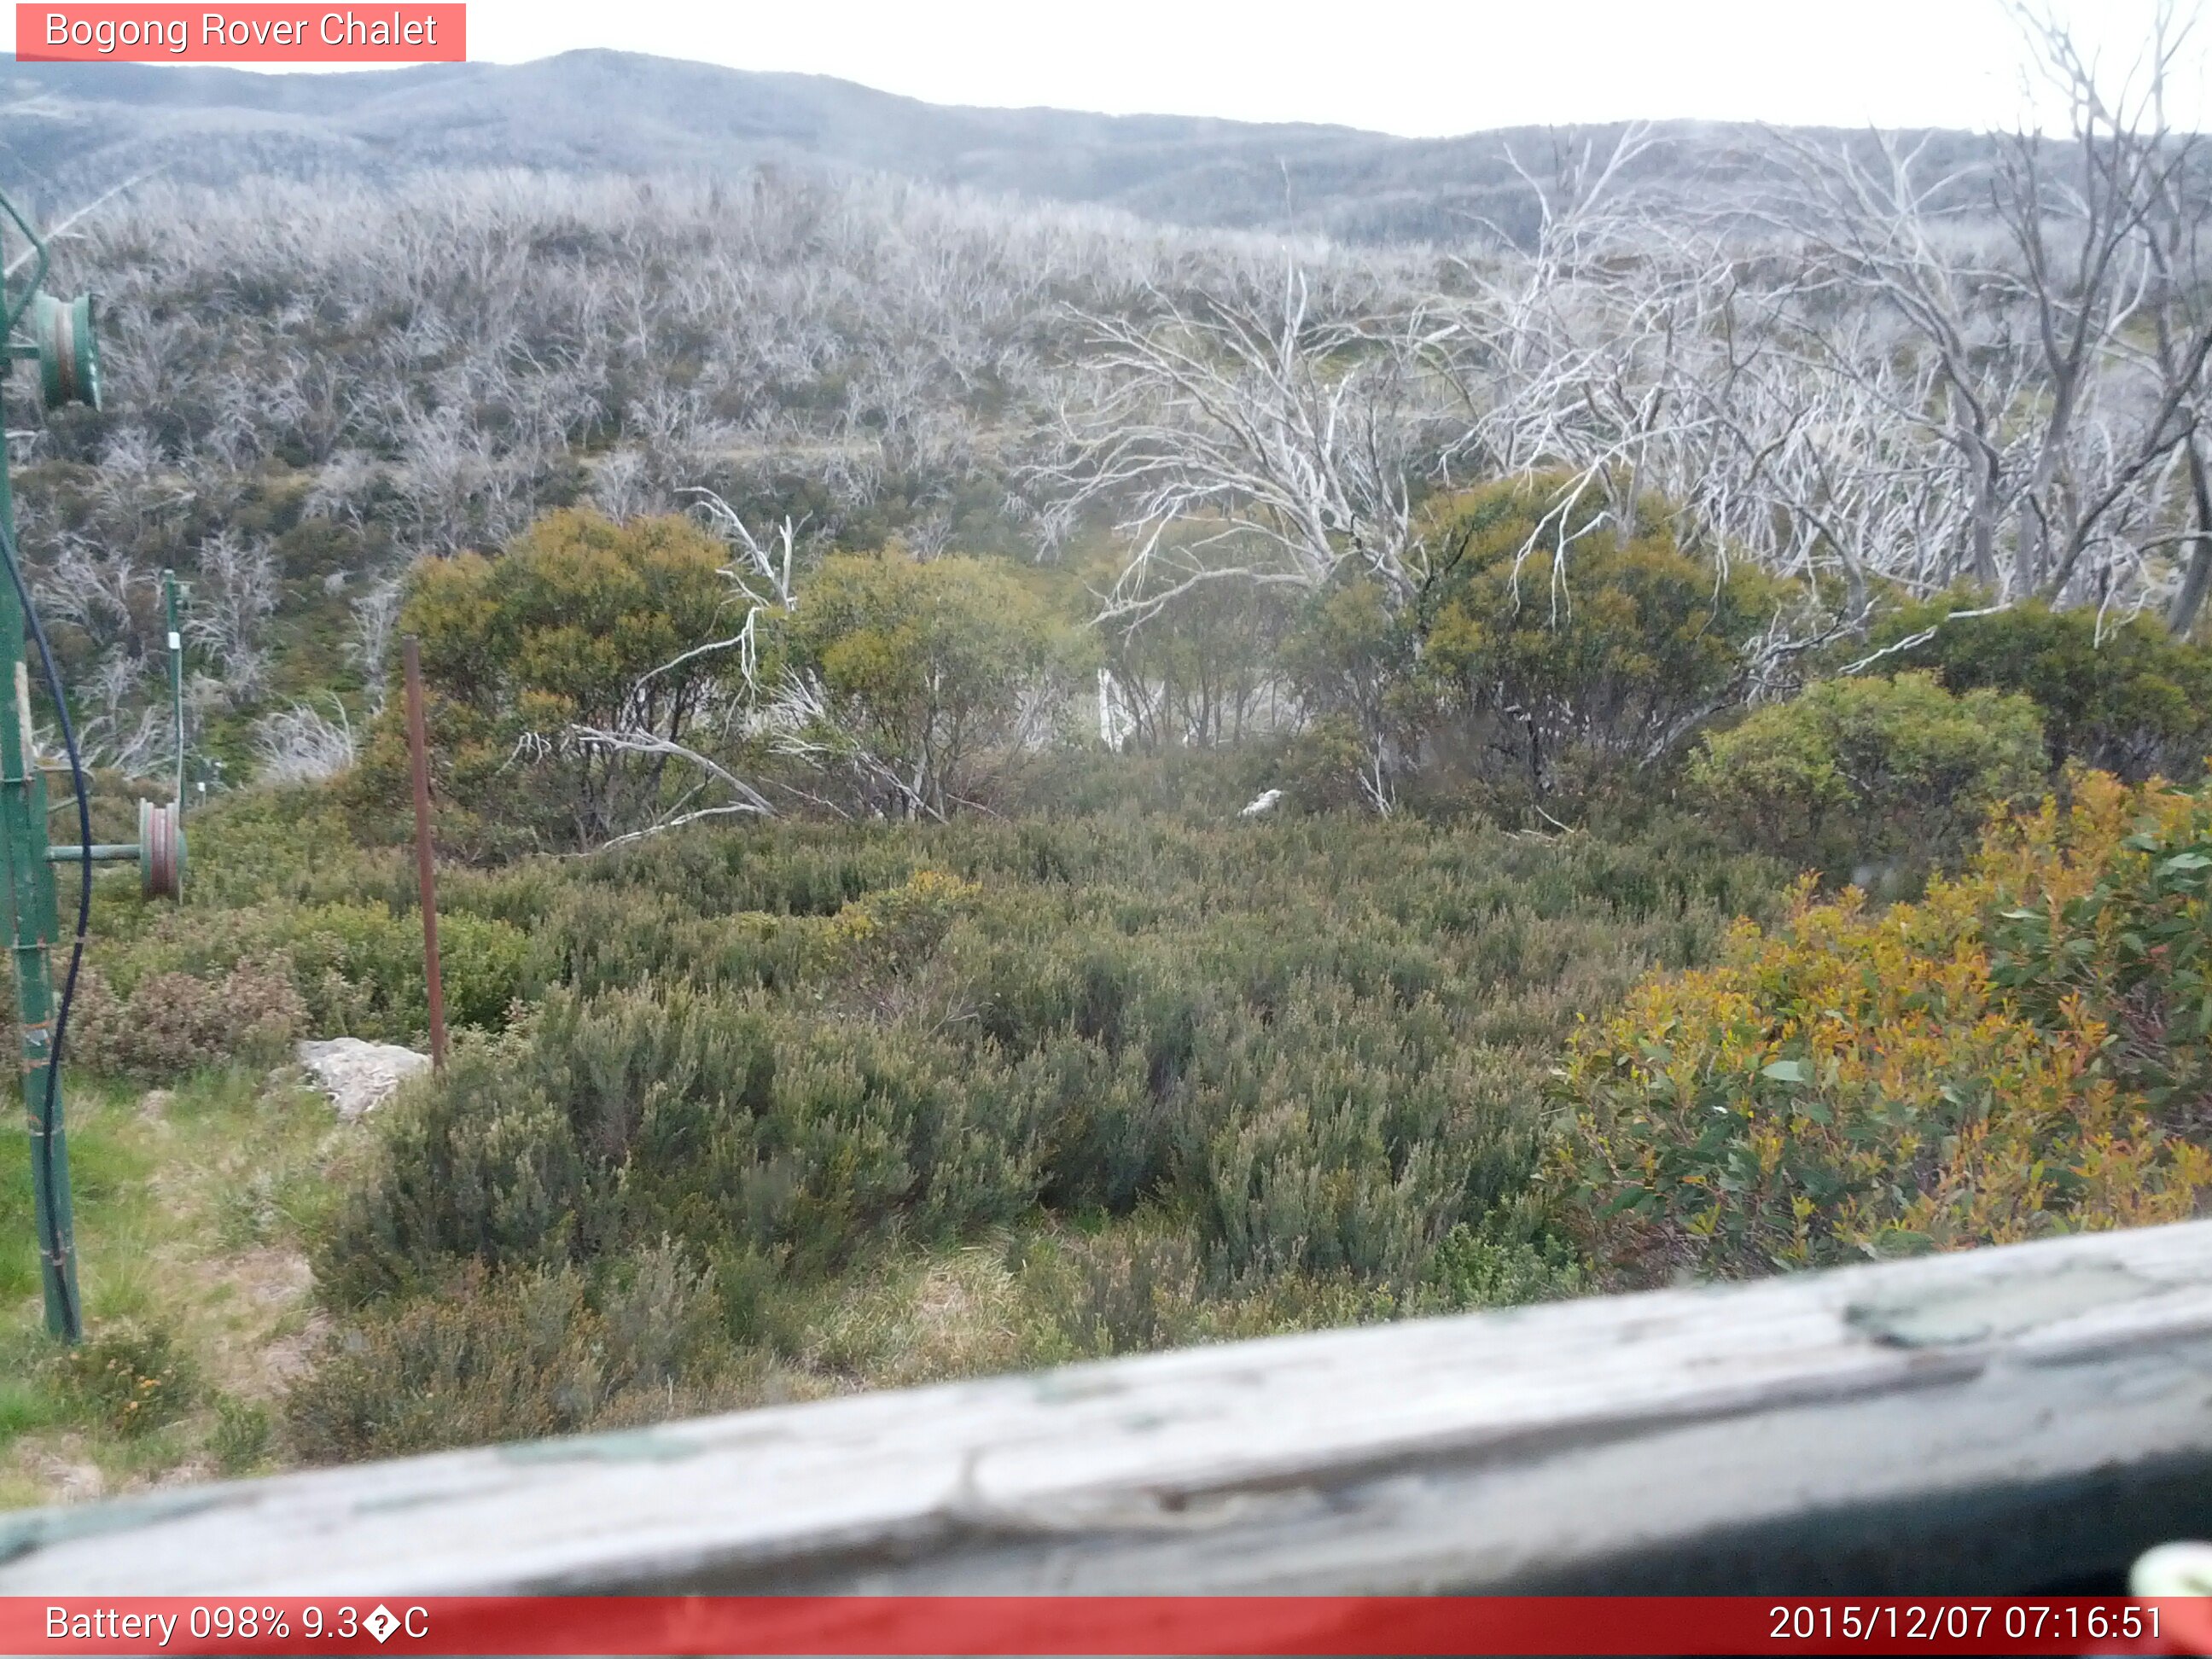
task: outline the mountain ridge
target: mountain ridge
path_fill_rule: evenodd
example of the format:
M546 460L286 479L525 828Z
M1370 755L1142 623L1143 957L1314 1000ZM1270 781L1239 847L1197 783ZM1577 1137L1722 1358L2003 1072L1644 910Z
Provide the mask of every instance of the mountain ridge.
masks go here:
M345 74L264 74L210 66L0 62L0 181L64 204L155 167L194 182L222 183L251 173L400 174L437 167L504 167L618 173L739 173L769 162L859 169L992 193L1118 208L1149 220L1194 226L1322 234L1349 241L1450 240L1477 219L1518 219L1528 211L1528 192L1508 150L1540 151L1559 136L1547 128L1481 129L1449 138L1411 138L1324 124L1256 124L1211 117L939 105L827 76L748 70L591 48L518 64L441 64ZM1765 128L1680 120L1656 125L1673 142L1639 165L1642 174L1694 197L1765 174L1773 146ZM1936 133L1938 150L1966 160L1988 143L1966 133ZM1603 137L1625 130L1617 123L1577 131Z

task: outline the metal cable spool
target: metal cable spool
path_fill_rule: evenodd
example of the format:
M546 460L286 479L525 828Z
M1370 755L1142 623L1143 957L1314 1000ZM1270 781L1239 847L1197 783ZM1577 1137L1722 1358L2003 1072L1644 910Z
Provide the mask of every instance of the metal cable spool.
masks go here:
M33 301L31 332L37 354L43 400L48 409L58 409L74 401L97 409L100 407L100 384L91 295L81 295L66 302L42 292Z
M179 802L161 805L142 799L139 808L139 856L143 897L180 899L185 854L180 824Z

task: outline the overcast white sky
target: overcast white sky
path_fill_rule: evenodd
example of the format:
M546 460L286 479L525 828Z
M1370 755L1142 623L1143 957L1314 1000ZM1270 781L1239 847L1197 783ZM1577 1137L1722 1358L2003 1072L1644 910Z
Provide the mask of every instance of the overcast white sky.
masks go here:
M1112 0L1083 6L1018 0L470 0L471 58L515 63L580 46L612 47L749 68L830 74L938 102L1331 122L1408 135L1443 135L1504 125L1683 117L1844 125L2012 125L2023 110L2021 38L2000 0ZM2057 11L2118 70L2138 57L2154 0L2057 0ZM2204 80L2193 72L2174 98L2176 117L2201 127Z
M659 0L474 0L469 9L471 57L515 62L574 46L608 46L748 67L829 73L934 101L1333 122L1409 135L1441 135L1504 125L1676 116L1853 125L2010 125L2022 107L2020 34L1999 0L1120 0L1082 6L1031 0L837 0L700 5ZM2148 31L2149 0L2061 0L2060 13L2118 69L2136 58ZM2185 88L2187 107L2201 104L2201 85Z

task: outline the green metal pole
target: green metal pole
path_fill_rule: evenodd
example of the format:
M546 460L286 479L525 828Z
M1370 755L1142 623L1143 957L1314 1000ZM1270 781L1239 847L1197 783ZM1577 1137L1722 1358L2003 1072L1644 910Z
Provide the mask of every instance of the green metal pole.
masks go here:
M24 617L12 582L0 582L0 687L12 688L14 708L0 717L0 858L6 868L6 902L17 1004L23 1093L32 1155L33 1193L46 1328L51 1334L74 1344L82 1334L60 1079L52 1079L52 1120L47 1119L52 1036L52 951L58 931L54 880L46 833L47 804L33 736ZM0 435L0 530L10 547L17 546L4 437Z
M88 858L94 862L128 862L141 860L144 851L138 843L94 843L88 848ZM55 864L84 862L88 856L88 849L78 844L50 845L47 854L49 861Z
M167 646L169 663L174 729L175 762L174 798L180 820L185 796L185 752L184 707L182 696L182 640L179 628L176 581L173 568L165 568L163 574L167 623Z

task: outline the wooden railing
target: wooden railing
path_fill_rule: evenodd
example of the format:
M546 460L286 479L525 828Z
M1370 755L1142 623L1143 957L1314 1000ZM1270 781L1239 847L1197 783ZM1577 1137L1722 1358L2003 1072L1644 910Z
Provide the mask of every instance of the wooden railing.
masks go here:
M2110 1587L2146 1546L2212 1531L2212 1221L1796 1276L1214 1346L963 1384L756 1411L619 1434L472 1450L0 1516L0 1593L459 1593L516 1591L1378 1592L1410 1590L1999 1592Z

